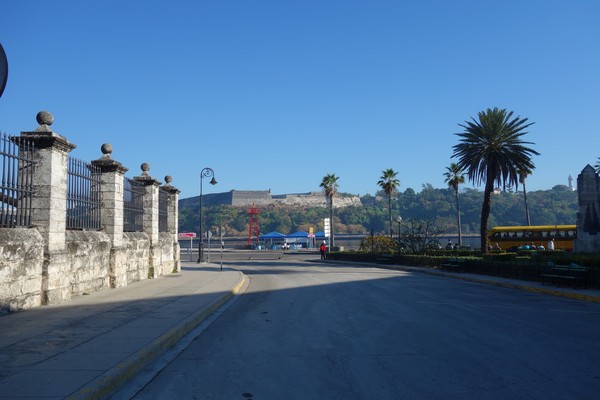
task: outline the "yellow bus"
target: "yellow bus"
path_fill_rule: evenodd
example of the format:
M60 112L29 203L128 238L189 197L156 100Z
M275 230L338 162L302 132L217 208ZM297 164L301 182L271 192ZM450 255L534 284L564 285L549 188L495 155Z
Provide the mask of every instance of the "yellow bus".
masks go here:
M525 246L534 247L537 249L548 249L550 241L554 241L554 250L573 251L574 240L576 237L577 229L576 225L544 225L542 226L498 226L493 228L488 231L488 240L493 249L516 251L518 247L525 248Z

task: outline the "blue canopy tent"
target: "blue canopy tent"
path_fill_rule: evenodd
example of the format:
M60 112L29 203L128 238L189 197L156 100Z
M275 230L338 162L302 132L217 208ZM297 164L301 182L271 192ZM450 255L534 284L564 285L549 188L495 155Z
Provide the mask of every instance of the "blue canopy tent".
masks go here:
M286 236L286 242L291 243L298 244L302 245L306 247L309 247L308 236L310 235L306 232L302 231L298 231L298 232L293 233Z
M283 234L275 231L269 233L260 235L259 238L260 239L283 239L287 236Z
M286 235L283 234L275 231L266 234L260 235L259 236L259 240L265 241L269 241L270 243L270 247L273 247L273 240L275 240L283 242L285 241Z
M295 239L293 238L303 239L307 238L309 234L307 232L301 231L297 231L299 232L296 232L285 236L288 238Z

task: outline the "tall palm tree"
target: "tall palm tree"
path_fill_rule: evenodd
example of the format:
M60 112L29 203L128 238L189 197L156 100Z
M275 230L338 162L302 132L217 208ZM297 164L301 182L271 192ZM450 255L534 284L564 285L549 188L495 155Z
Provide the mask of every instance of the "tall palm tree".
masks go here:
M378 184L387 195L388 197L389 224L390 237L394 236L393 235L392 220L392 195L400 185L400 181L396 177L398 173L391 168L383 171Z
M461 246L462 244L461 221L460 217L459 194L459 185L465 182L464 174L460 167L455 163L451 163L449 167L446 166L447 172L444 173L445 179L445 183L454 190L455 194L456 205L457 215L458 239L458 245Z
M527 176L531 175L532 170L522 169L517 171L519 178L519 182L522 184L523 188L524 197L525 209L526 218L527 226L531 226L530 212L529 211L527 197L526 187L525 183Z
M528 119L518 116L513 119L513 112L497 108L489 109L479 112L477 121L474 117L460 125L465 131L456 134L460 138L459 143L453 146L454 151L452 157L458 159L458 165L467 175L469 179L475 184L485 183L484 196L482 205L480 230L482 251L487 253L488 247L487 229L491 206L491 197L495 184L514 185L518 182L518 170L531 170L535 169L531 156L540 154L531 148L526 146L534 143L523 141L522 136L526 134L526 129L534 123L527 123Z
M596 172L596 173L600 173L600 157L599 157L597 162L596 163L594 167Z
M330 225L331 247L335 246L334 245L334 241L333 218L333 197L338 192L339 186L337 182L339 178L334 174L328 174L324 176L320 185L329 203Z

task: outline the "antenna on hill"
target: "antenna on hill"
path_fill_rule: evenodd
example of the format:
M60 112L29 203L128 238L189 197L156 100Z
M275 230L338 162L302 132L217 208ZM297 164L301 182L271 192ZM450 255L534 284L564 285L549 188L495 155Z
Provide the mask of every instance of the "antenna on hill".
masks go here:
M259 227L258 216L260 213L260 209L253 204L247 211L249 218L249 227L248 240L247 244L248 248L251 248L253 242L258 243L259 239Z

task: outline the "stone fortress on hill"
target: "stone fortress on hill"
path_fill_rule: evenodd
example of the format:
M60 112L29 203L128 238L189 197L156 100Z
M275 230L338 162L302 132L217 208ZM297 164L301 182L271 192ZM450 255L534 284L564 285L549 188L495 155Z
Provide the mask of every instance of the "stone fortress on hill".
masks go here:
M209 194L203 194L203 206L226 205L240 207L253 206L265 206L278 204L299 207L328 207L327 199L322 191L292 194L285 194L273 195L270 190L232 190L228 192ZM356 195L337 193L333 204L334 208L342 208L350 206L363 206L360 197ZM199 207L199 196L189 197L190 198L179 199L179 206L184 208ZM568 189L574 191L576 190L573 183L573 179L570 175L568 178Z
M323 192L313 192L297 194L289 194L273 195L270 190L232 190L228 192L209 194L203 194L203 206L223 205L227 205L239 207L252 206L250 205L261 206L275 205L277 204L300 207L325 207L328 205L327 200ZM362 206L360 197L355 195L336 195L333 202L334 208L340 208L350 206ZM191 207L199 206L199 196L179 200L179 206L184 208Z

